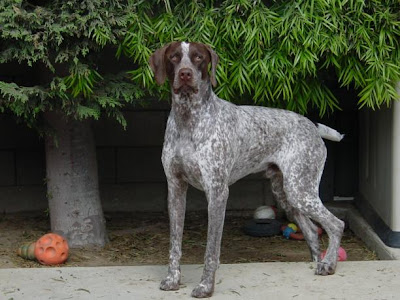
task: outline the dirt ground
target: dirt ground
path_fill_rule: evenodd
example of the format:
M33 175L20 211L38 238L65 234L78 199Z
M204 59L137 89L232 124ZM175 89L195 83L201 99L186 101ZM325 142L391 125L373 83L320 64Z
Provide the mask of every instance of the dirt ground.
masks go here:
M168 217L164 214L147 214L115 215L106 215L108 232L110 241L103 249L71 249L69 258L65 265L70 267L77 266L94 266L164 264L168 264L169 232ZM281 235L270 237L252 237L244 234L242 228L252 217L234 216L227 215L225 223L221 254L221 263L275 262L310 261L310 255L305 241L287 240ZM38 262L23 259L16 254L16 249L21 245L37 239L50 230L48 218L44 215L40 216L26 215L1 215L0 220L0 268L28 267L42 267ZM202 264L206 245L207 219L205 213L189 213L186 218L183 242L183 251L182 264ZM376 254L366 248L362 241L347 229L342 240L342 247L347 250L348 260L377 260ZM323 234L321 240L321 249L326 249L328 239L326 234Z

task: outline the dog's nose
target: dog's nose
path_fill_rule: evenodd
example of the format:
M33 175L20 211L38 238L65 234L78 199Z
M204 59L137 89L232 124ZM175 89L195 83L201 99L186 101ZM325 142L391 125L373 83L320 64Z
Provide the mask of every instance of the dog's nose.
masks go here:
M180 68L179 75L181 80L185 82L191 80L192 78L192 70L188 68L182 68L181 70Z

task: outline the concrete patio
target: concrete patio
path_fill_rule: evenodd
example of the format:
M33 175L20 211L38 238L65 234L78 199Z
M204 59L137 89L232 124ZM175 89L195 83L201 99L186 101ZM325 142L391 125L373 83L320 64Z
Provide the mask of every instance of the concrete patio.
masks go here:
M315 263L285 263L281 262L221 265L217 274L216 287L213 299L277 299L281 300L290 299L354 299L358 300L381 299L400 299L400 249L390 248L385 245L355 209L347 207L329 207L335 214L346 220L350 227L381 260L377 261L353 261L339 262L336 275L324 277L314 275ZM167 271L167 266L88 267L25 268L0 269L0 300L39 299L139 299L189 299L191 291L200 280L202 269L202 265L183 265L182 270L182 285L180 291L166 292L159 290L159 283Z
M314 275L314 263L263 263L222 265L217 273L216 288L213 299L308 299L355 299L359 300L378 299L400 299L400 261L371 261L367 262L339 262L336 275L324 277ZM159 283L166 272L166 266L101 267L89 268L48 268L26 269L0 269L0 299L102 299L189 299L191 291L199 280L203 268L198 265L185 265L182 269L183 274L182 285L180 291L166 292L159 290Z

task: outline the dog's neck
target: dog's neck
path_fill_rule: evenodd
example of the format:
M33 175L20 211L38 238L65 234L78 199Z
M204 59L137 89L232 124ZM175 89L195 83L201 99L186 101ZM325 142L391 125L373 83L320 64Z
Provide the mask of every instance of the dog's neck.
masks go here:
M201 116L204 113L212 106L215 98L216 97L212 89L210 82L202 82L199 87L198 93L183 93L175 94L172 89L172 112L178 127L187 129L194 128L197 123L198 123Z

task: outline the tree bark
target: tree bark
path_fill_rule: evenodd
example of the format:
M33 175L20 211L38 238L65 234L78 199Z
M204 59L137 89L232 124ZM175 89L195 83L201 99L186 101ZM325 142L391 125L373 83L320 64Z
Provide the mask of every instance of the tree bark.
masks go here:
M68 241L70 247L97 246L104 246L107 241L105 222L100 199L95 145L92 130L89 121L78 121L68 117L61 113L47 112L45 118L54 131L56 135L46 135L45 139L46 157L47 187L51 226L51 230L64 236Z

